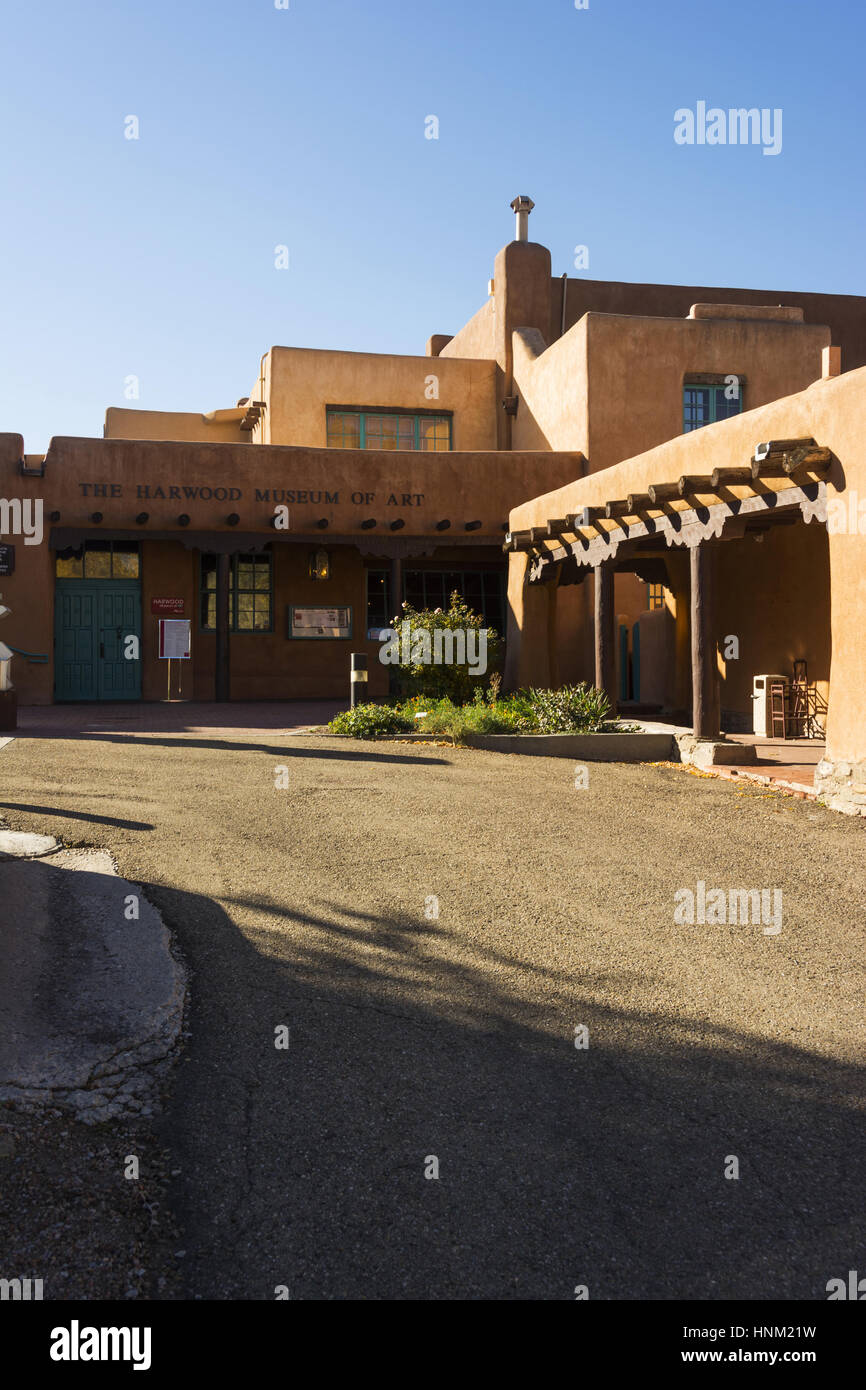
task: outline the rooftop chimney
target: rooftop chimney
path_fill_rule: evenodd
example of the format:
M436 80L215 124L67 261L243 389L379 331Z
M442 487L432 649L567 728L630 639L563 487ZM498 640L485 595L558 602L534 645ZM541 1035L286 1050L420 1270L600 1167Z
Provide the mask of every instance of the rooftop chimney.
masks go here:
M535 205L528 195L520 195L513 200L510 205L516 216L516 240L520 242L528 242L528 217Z

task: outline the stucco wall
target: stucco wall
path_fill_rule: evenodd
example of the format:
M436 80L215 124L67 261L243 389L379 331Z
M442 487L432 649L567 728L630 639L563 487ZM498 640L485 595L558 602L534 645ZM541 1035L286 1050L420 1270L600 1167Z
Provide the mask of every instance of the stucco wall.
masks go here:
M743 320L702 319L698 320L608 316L592 313L587 316L587 366L589 382L589 472L605 468L683 433L683 381L692 374L743 375L743 407L747 411L802 390L821 377L823 348L830 343L830 330L822 326ZM565 434L558 433L556 447L568 447Z
M787 290L740 289L724 287L661 285L595 280L573 277L568 279L566 325L570 327L587 312L681 318L687 315L692 304L702 302L765 306L790 305L802 307L807 324L830 325L834 343L842 347L842 369L848 371L866 365L866 297ZM561 281L553 278L551 285L555 323L553 332L558 333L561 302Z
M289 507L291 534L304 537L297 545L280 541L277 573L300 594L310 550L321 544L334 551L336 572L352 587L354 604L363 581L362 546L386 568L395 546L409 546L409 555L453 555L455 569L470 561L486 537L489 558L500 561L503 527L512 498L572 476L579 464L574 455L519 453L503 456L491 451L431 454L171 442L58 438L48 448L44 478L24 477L17 470L23 447L20 435L0 435L0 497L42 499L44 510L44 540L31 547L15 536L16 573L0 581L0 591L13 612L0 629L0 636L12 645L51 656L48 664L36 665L16 657L12 675L22 703L49 703L53 697L54 556L48 545L51 526L86 529L93 537L127 530L142 542L143 605L148 621L150 597L182 597L191 605L196 594L192 550L153 540L153 532L167 532L192 543L197 532L237 536L246 532L274 539L270 521L276 504ZM319 677L326 666L333 681L342 681L344 642L298 643L285 638L283 597L279 628L271 639L237 635L238 650L252 653L235 698L274 692L268 641L297 666L294 678L280 687L283 694L341 693L333 683L323 688ZM159 698L164 677L149 666L153 652L145 653L145 698ZM332 582L326 599L317 586L318 603L349 602ZM448 532L437 532L436 524L445 518L452 523ZM481 529L466 533L466 522L481 521ZM374 531L361 529L368 517L378 522ZM139 528L135 516L147 511L149 521ZM190 517L188 528L178 526L179 514ZM240 518L235 528L226 519L233 512ZM324 531L315 526L320 519L330 523ZM90 520L98 510L102 523Z
M275 347L270 352L266 436L270 444L327 446L326 409L328 405L453 412L453 446L455 450L482 450L496 448L496 367L491 361L388 355ZM439 398L428 395L434 377Z
M599 505L611 499L644 492L651 483L677 480L682 474L709 474L717 467L745 465L758 442L770 439L812 437L833 451L835 460L827 481L827 499L866 501L866 368L829 380L816 382L804 391L729 420L674 439L661 446L533 500L511 511L511 530L541 525L546 518L571 513L586 505ZM835 763L856 764L866 762L866 720L863 701L866 688L866 511L864 507L863 533L856 529L829 535L831 680L827 734L827 759ZM540 600L523 586L526 557L517 553L510 558L509 593L512 651L520 673L546 660L536 649L538 628L536 608ZM794 568L813 542L807 539L808 527L798 525L792 543ZM742 606L759 606L761 593L750 588ZM768 635L773 625L772 605L765 607ZM515 640L522 625L526 628L526 642ZM734 488L736 495L749 496L749 489Z
M516 331L513 336L514 385L518 400L517 414L511 426L514 448L578 450L587 455L589 448L589 408L587 384L588 319L584 319L567 334L548 348L539 332Z
M440 358L463 358L492 360L495 356L495 300L491 296L459 332L455 334L439 354Z
M189 412L168 412L109 407L106 411L104 437L116 439L138 439L241 443L250 442L250 434L241 432L238 419L221 419L209 420L206 415ZM219 411L217 415L234 415L233 411Z

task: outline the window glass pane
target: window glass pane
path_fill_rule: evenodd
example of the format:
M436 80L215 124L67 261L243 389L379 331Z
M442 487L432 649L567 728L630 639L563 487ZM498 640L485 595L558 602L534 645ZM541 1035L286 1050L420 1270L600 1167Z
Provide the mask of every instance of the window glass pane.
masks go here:
M684 392L684 432L688 432L710 423L710 388L687 387Z
M57 552L55 562L56 578L81 578L83 574L83 546L76 549L70 548Z
M215 589L216 585L216 569L217 563L215 555L201 555L201 562L202 587L208 589Z
M422 607L424 602L424 592L423 575L419 572L409 571L404 573L404 587L406 600L414 607Z
M715 420L727 419L742 412L742 390L739 391L737 397L728 399L725 393L727 388L717 387L715 394Z
M463 593L467 604L477 612L482 608L482 576L478 573L466 573L463 578Z
M349 448L360 448L360 414L345 412L328 412L327 421L328 445L332 447Z
M390 606L390 577L388 571L382 570L367 570L367 627L388 627L394 614Z
M438 607L448 608L448 600L445 588L443 574L436 572L429 572L424 575L425 597L425 607L434 609Z
M111 544L107 541L90 541L85 544L84 567L84 578L111 578Z
M114 578L139 578L139 555L138 546L134 543L116 542L113 546L112 573Z
M215 594L204 591L201 596L200 619L202 627L206 629L214 629L216 621L216 603Z
M366 448L373 449L396 450L398 446L398 417L386 415L366 415Z
M444 417L420 417L419 424L420 448L426 451L447 451L450 446L450 435L449 420Z
M407 416L398 417L399 445L400 449L405 450L414 450L415 446L415 417Z

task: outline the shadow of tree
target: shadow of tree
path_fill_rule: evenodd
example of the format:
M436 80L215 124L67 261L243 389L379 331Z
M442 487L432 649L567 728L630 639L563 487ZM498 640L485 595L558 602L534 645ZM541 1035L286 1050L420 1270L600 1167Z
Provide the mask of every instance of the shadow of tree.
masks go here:
M862 1260L863 1071L801 1047L776 1043L664 1008L631 1010L610 1004L628 972L528 970L525 961L422 918L396 912L380 917L323 900L292 911L262 895L226 902L256 914L245 936L219 903L157 885L145 890L179 932L193 969L190 1047L160 1129L184 1174L173 1196L186 1233L188 1297L272 1299L276 1285L287 1284L294 1299L569 1299L578 1283L599 1299L825 1299L825 1283ZM291 1029L287 1052L273 1045L278 1025ZM589 1028L588 1050L573 1045L578 1023ZM428 1156L439 1159L439 1180L423 1176ZM739 1180L724 1177L729 1155L739 1161Z

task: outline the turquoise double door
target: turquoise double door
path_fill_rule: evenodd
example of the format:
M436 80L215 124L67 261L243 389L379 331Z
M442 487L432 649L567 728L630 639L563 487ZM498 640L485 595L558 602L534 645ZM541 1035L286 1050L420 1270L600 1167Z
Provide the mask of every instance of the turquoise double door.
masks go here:
M141 607L140 580L57 580L55 598L55 699L59 701L110 701L141 699ZM129 637L137 638L137 644L127 643Z

